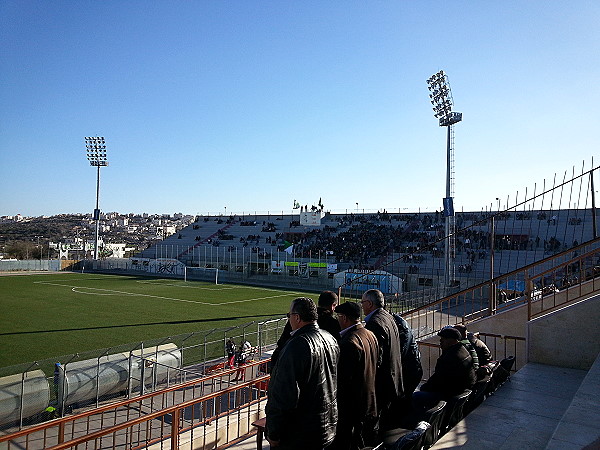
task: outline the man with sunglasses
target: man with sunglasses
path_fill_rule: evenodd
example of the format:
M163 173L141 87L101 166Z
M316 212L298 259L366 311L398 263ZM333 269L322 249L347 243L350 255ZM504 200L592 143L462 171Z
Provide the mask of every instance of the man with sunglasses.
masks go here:
M335 338L329 333L319 328L317 324L317 307L311 298L300 297L292 301L288 315L291 330L291 336L284 345L272 370L266 408L266 436L272 448L299 450L320 450L330 445L335 436L336 424L338 418L336 397L337 383L337 366L339 354L339 347Z

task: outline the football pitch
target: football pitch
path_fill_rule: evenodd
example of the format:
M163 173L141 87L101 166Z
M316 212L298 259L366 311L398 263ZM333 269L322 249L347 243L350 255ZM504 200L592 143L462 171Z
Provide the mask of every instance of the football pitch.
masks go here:
M290 301L299 296L309 296L316 300L316 296L310 293L248 286L197 282L185 282L181 280L109 275L53 272L48 274L20 275L5 274L0 277L0 367L35 361L57 356L194 332L235 326L282 316L288 311Z

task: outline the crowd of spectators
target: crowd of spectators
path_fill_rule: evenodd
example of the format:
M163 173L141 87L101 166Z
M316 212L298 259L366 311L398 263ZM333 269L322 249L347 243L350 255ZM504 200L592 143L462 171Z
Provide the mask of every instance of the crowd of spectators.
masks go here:
M395 254L400 256L403 262L411 264L413 272L418 271L416 265L424 262L427 256L440 258L444 256L443 243L445 234L444 219L441 213L423 215L415 214L389 214L385 212L369 216L346 215L339 219L336 226L329 225L304 233L295 249L297 255L308 256L331 254L340 262L347 262L359 265L372 264L380 257ZM469 261L463 268L463 272L469 272L478 259L485 259L491 248L491 233L471 225L473 223L480 225L485 219L485 215L471 214L457 215L456 225L458 230L455 242L457 253L465 253ZM543 248L545 253L554 253L568 249L567 245L553 236L543 240L539 236L533 237L527 234L510 234L496 233L494 240L495 251L510 250L537 250ZM466 228L458 229L465 224Z
M263 221L262 233L263 232L275 232L277 229L275 223Z
M239 237L239 242L245 247L272 245L282 252L294 243L293 256L304 258L327 258L359 268L378 267L388 258L398 259L409 265L406 269L409 273L419 273L421 265L432 258L438 259L444 257L445 218L440 210L430 214L396 214L383 211L376 214L349 214L326 218L325 225L318 227L303 227L301 231L292 231L301 226L299 221L295 220L288 223L284 230L280 230L274 221L243 220L236 216L230 216L227 223L236 222L242 226L259 226L266 235L254 234ZM460 273L469 273L474 270L478 260L486 260L492 247L490 232L483 225L487 224L490 213L457 213L456 220L455 248L458 255L463 255L463 259L457 267ZM569 247L554 236L542 237L522 232L511 234L504 232L495 234L493 246L495 251L514 250L543 250L547 255L565 250ZM497 221L520 220L531 220L530 213L502 213L495 216ZM235 237L229 232L220 231L215 239L205 241L218 247L221 240L230 240ZM547 216L542 212L537 215L538 221L545 221ZM568 223L579 224L577 220ZM196 240L201 241L201 237L197 235ZM551 220L556 221L556 216L552 216Z

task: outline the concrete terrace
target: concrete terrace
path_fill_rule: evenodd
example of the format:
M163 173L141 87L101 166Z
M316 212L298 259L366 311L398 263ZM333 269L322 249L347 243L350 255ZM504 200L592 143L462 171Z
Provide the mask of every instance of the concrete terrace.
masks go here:
M515 374L493 395L438 441L432 448L437 450L462 448L463 449L580 449L595 443L595 449L600 447L600 358L590 371L566 368L533 363L529 363Z
M497 391L435 444L431 449L440 450L445 449L512 450L529 449L533 450L596 449L600 448L600 356L589 371L533 363L529 363L515 374ZM227 448L238 450L257 450L256 436L251 436L243 441ZM270 448L265 439L262 448L266 449Z

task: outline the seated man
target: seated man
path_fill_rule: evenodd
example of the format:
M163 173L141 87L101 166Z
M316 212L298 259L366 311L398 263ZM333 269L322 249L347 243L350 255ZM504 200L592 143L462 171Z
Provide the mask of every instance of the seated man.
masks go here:
M452 327L445 327L439 333L442 352L436 363L435 371L427 381L421 386L420 391L413 392L413 405L416 411L422 411L428 409L436 404L441 400L447 400L472 387L476 380L476 376L473 364L473 359L468 350L460 343L461 335L459 331Z
M453 327L460 331L461 335L461 341L467 340L473 347L477 355L479 368L475 368L479 379L492 372L489 365L492 360L492 356L490 351L486 344L472 333L468 332L467 327L462 324L458 324Z

